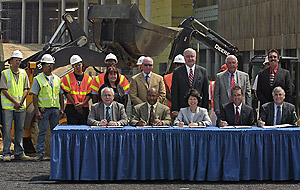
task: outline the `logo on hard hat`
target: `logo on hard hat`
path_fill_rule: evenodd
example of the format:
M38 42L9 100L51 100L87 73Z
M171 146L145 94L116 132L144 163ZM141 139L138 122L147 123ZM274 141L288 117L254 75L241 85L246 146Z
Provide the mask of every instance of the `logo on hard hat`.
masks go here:
M19 58L23 59L23 55L22 54L19 50L16 50L12 52L11 57L12 58Z
M185 63L184 56L180 54L178 54L174 59L174 61L172 62L177 63L183 63L184 64Z
M117 64L118 61L117 58L114 54L110 53L105 57L105 62L108 60L115 60Z
M76 64L80 62L82 62L82 58L78 55L72 55L70 59L70 64L72 65Z

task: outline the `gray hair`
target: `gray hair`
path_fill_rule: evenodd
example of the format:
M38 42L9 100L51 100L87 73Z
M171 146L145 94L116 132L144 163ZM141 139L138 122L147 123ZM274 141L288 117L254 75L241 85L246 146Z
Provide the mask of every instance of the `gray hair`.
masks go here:
M196 51L195 50L191 48L188 48L184 50L183 54L185 57L185 53L188 51L191 51L195 53L196 56Z
M238 63L238 60L236 56L234 55L228 55L225 60L225 63L227 63L228 58L231 57L233 57Z
M153 63L153 59L151 57L145 56L147 57L144 57L142 64L144 64L144 60L148 60L146 59L151 60L152 64Z
M283 94L284 95L285 95L285 91L284 90L281 86L278 86L274 88L272 92L272 94L273 98L275 94L281 92L282 90Z
M107 90L111 91L113 96L114 96L114 90L112 88L108 87L104 87L101 91L101 96L102 96L104 91Z

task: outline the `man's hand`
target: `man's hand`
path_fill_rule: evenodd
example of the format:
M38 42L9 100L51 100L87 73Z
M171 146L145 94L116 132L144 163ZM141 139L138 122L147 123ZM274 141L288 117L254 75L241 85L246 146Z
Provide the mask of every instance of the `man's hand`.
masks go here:
M178 121L177 126L182 127L184 126L184 122L179 122Z
M191 123L188 125L189 127L194 126L198 126L198 123Z
M21 102L18 102L18 101L14 103L14 108L17 110L19 110L22 106Z
M41 112L38 110L36 110L35 114L37 119L40 120L43 118Z
M173 111L172 113L174 118L176 118L178 116L179 112L177 111Z
M136 125L139 126L144 126L148 123L147 122L141 119Z
M108 123L106 119L103 119L103 121L102 119L98 125L101 126L106 126Z
M258 126L262 127L265 126L265 122L261 120L258 121Z
M223 127L228 126L228 123L226 121L222 121L221 119L220 126Z
M74 108L79 112L77 113L83 114L83 107L84 107L83 103L75 103Z
M110 121L108 124L108 126L118 126L118 123L114 121Z
M215 111L215 113L219 118L220 114L220 110L216 110L218 111Z
M159 119L155 119L153 125L156 126L162 126L163 125L161 121Z

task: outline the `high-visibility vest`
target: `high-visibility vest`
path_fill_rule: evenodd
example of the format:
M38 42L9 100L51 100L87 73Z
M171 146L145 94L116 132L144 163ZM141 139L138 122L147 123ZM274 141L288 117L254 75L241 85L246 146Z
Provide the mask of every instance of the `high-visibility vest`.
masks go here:
M105 73L101 73L101 74L95 77L93 81L91 86L91 90L97 93L98 93L98 92L100 88L104 83L104 79ZM123 74L122 76L119 72L120 81L119 83L123 88L126 95L128 93L130 84L126 77Z
M38 97L38 106L40 107L49 108L54 107L59 108L60 106L59 101L60 83L61 82L59 77L53 74L52 75L54 76L53 83L53 88L51 88L51 87L44 74L45 73L42 73L35 77L35 80L37 80L40 86L40 91Z
M61 82L61 87L67 92L71 95L74 100L75 103L82 103L85 99L87 94L89 94L91 90L90 91L90 87L92 83L92 77L84 73L84 76L82 81L81 82L80 86L79 86L75 76L74 72L73 72L66 75L64 76ZM89 103L88 103L83 106L85 107L89 107ZM67 100L67 104L73 104L68 100Z
M211 108L214 108L214 104L213 100L215 85L215 81L211 81L209 87L209 92L211 103Z
M166 92L172 93L171 92L172 81L173 73L169 73L171 74L168 74L163 77L166 89ZM171 107L171 101L167 100L167 103L168 107L172 108Z
M10 68L3 71L2 72L1 76L6 78L7 84L7 90L12 97L17 101L21 101L24 91L25 84L26 78L26 74L25 70L19 68L19 73L18 84L17 84L12 72ZM2 107L3 109L16 110L14 107L14 103L12 102L1 92L1 101ZM25 109L26 107L26 100L25 98L23 105L20 109Z

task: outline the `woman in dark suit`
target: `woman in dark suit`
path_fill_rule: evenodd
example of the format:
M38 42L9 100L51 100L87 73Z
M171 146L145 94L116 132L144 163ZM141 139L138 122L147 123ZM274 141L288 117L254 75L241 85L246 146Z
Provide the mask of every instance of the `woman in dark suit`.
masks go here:
M186 100L189 106L184 108L181 108L177 117L174 122L174 125L176 125L180 127L187 126L191 127L194 126L207 126L212 124L211 119L210 119L208 114L207 109L197 106L201 99L200 93L195 89L190 89L187 94L186 96Z
M113 89L114 91L114 101L116 101L122 104L126 107L127 101L126 103L125 97L125 93L123 87L119 84L120 78L120 76L118 70L113 66L109 66L111 67L108 67L104 77L104 83L100 88L98 92L99 96L100 97L101 97L101 90L105 87L109 87ZM100 98L100 102L102 101L101 98Z

